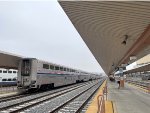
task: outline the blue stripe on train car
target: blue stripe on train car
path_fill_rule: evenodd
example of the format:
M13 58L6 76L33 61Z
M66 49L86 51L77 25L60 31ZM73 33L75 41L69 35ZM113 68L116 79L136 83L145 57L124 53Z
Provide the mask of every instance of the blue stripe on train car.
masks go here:
M17 85L17 81L2 81L1 83L0 81L0 86L16 86Z

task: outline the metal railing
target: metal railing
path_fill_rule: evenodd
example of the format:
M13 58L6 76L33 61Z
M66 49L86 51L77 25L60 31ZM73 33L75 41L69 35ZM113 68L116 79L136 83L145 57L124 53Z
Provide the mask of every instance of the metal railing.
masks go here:
M105 100L107 100L107 85L105 85L105 87L103 89L102 94L101 94L97 97L98 105L98 109L97 113L105 113Z
M96 113L105 113L105 104L104 95L99 95L97 99L98 101L98 112Z

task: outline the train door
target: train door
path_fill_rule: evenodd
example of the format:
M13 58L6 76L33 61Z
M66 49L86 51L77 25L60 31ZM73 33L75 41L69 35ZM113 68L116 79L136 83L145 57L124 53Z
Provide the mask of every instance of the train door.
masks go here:
M23 59L21 65L21 83L23 87L28 87L30 84L31 68L31 59Z

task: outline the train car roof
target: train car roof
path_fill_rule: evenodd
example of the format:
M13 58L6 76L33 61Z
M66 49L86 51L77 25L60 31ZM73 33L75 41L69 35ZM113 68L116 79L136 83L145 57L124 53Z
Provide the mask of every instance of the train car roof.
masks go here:
M77 69L70 67L54 63L42 60L35 58L30 58L19 55L14 54L2 51L0 51L0 68L11 69L18 69L19 63L20 60L25 59L36 59L40 61L54 65L63 67L71 69L76 71L85 73L89 73L90 72L83 71L79 69Z

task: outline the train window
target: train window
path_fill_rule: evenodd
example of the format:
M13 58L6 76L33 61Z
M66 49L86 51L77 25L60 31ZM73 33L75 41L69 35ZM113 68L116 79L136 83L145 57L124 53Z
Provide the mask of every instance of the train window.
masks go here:
M54 70L54 66L52 65L50 65L50 69L53 70Z
M16 71L13 71L13 73L16 73Z
M49 65L47 64L43 64L43 68L45 69L49 69Z
M15 81L18 79L14 78L11 80Z
M12 73L12 71L8 71L8 73Z
M67 69L68 73L70 70L68 67Z
M66 71L66 68L64 68L64 71Z
M7 81L12 81L11 77L10 79L9 77Z
M60 67L60 70L63 71L63 67Z
M0 70L0 73L2 73L2 70Z
M56 65L55 70L59 70L59 67L57 66Z
M2 81L6 81L8 80L4 78L3 80L2 78Z
M7 73L7 71L3 71L3 73Z

